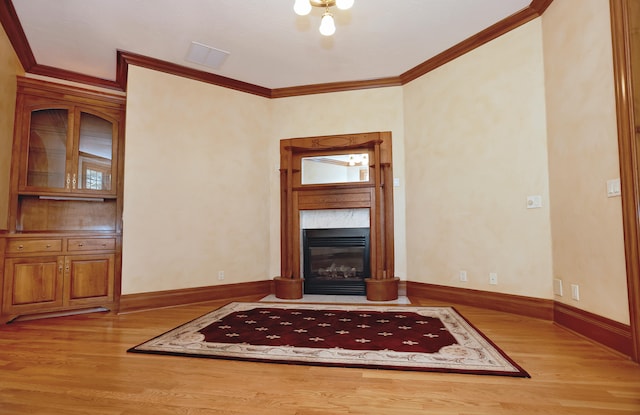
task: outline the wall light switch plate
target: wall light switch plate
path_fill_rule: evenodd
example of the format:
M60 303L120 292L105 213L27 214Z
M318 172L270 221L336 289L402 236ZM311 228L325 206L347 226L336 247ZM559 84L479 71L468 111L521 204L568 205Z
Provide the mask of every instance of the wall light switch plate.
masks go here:
M556 277L553 281L553 283L554 295L561 296L563 296L563 283L561 279L557 278Z
M619 178L615 179L612 179L607 181L607 197L613 197L620 196L621 194L621 183Z
M579 287L580 286L576 284L572 284L571 287L571 291L572 299L578 301L580 300Z

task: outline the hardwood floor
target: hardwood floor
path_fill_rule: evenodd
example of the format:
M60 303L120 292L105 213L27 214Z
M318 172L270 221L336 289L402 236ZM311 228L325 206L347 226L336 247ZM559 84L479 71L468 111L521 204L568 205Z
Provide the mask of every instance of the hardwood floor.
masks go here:
M227 302L212 302L122 315L100 313L18 322L0 327L0 414L87 414L122 415L145 414L161 415L190 414L314 415L327 414L426 414L469 415L534 414L573 415L640 414L640 366L620 355L549 322L510 314L453 304L468 319L531 374L531 379L489 376L320 367L203 359L126 353L127 349ZM412 298L413 305L453 305ZM245 297L240 300L255 301L261 297Z

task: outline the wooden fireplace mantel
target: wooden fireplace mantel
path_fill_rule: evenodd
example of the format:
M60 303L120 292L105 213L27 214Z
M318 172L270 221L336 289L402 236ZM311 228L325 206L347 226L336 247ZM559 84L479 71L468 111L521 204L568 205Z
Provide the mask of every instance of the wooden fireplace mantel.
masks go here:
M278 298L287 299L301 298L303 281L300 272L300 211L306 210L366 208L370 209L370 277L365 279L367 299L375 301L385 301L398 299L398 279L394 274L393 184L391 132L373 132L368 133L298 138L284 139L280 142L281 208L281 275L275 278L275 293ZM355 153L369 153L369 180L365 182L309 185L302 184L301 175L301 161L303 157Z

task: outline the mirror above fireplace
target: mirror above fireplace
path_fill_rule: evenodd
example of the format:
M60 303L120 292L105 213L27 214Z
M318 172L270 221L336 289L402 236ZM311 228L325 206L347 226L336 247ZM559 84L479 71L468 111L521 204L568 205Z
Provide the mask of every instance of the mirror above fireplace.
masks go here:
M369 155L366 151L362 153L340 154L317 155L301 158L301 185L318 184L345 183L369 182Z

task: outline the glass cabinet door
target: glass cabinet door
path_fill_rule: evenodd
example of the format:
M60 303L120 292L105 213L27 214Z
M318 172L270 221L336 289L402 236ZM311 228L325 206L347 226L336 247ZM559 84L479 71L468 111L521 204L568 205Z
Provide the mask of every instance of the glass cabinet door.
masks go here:
M69 131L69 111L65 109L44 109L31 112L27 162L27 169L26 186L31 187L64 189L66 184L66 172L67 150Z
M110 121L92 114L84 112L80 112L77 168L77 189L90 190L106 192L112 191L113 148L114 136L114 123Z

